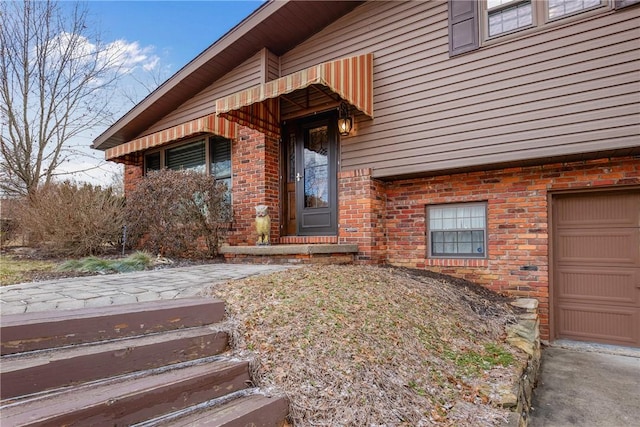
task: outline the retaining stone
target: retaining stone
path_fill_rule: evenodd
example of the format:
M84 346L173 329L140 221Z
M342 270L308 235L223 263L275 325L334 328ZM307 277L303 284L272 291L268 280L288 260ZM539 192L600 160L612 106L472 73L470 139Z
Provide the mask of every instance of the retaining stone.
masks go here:
M499 390L502 406L511 408L514 414L509 421L509 426L527 427L529 423L529 413L531 408L532 396L540 366L541 358L541 352L538 311L538 300L529 298L523 298L510 303L514 306L526 309L525 313L518 315L517 323L507 329L507 342L527 353L528 360L512 390Z

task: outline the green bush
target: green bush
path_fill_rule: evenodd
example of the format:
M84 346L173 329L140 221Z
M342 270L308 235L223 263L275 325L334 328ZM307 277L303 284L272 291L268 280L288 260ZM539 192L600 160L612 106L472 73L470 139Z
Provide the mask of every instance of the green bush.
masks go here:
M193 256L206 257L216 256L220 241L231 220L231 210L226 185L217 182L210 176L192 171L165 170L151 172L141 180L133 191L126 194L126 223L128 240L136 247L160 255L187 257Z
M20 212L19 221L22 232L28 236L29 245L44 249L53 255L74 256L83 256L103 253L111 249L120 242L124 220L124 198L115 195L110 188L104 189L99 186L66 182L46 185L39 189L29 199L24 202Z
M150 254L142 252L137 252L123 259L104 259L96 257L89 257L78 260L69 260L60 265L58 271L73 271L97 273L101 273L116 272L120 273L144 270L153 264L153 258Z

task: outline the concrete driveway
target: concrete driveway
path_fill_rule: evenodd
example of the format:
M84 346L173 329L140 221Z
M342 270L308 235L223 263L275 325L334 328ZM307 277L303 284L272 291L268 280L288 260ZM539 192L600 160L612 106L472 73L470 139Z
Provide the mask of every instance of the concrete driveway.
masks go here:
M574 343L569 345L548 347L543 350L542 365L537 387L534 391L533 404L529 426L536 427L550 426L611 427L640 426L640 349L635 349Z

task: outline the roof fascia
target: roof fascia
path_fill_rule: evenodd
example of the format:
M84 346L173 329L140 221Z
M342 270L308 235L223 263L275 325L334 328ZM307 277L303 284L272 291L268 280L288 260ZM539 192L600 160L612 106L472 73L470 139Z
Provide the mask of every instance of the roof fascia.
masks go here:
M275 1L269 1L262 5L251 14L226 33L199 55L188 63L136 105L95 139L91 147L97 149L116 133L178 85L182 80L243 37L254 27L286 5L291 0L279 0Z

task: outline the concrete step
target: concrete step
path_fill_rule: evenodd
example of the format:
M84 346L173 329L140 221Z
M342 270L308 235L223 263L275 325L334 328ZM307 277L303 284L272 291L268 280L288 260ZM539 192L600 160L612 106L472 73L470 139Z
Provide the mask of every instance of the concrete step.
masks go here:
M36 393L51 389L164 366L219 354L228 349L228 333L218 330L218 326L205 326L151 334L133 338L113 340L46 350L40 350L3 356L0 368L0 398L4 399Z
M288 413L288 400L282 396L268 396L261 393L257 388L238 392L175 412L167 415L138 424L132 427L183 427L200 426L223 427L243 427L247 426L258 427L280 427L285 425L285 420Z
M2 426L71 425L83 426L88 425L127 426L219 397L246 388L249 382L248 362L209 358L175 365L170 368L161 368L76 386L41 396L25 398L0 406Z
M224 303L219 299L184 299L166 300L106 307L41 312L1 316L0 334L1 338L0 354L2 355L106 340L216 323L224 319Z

